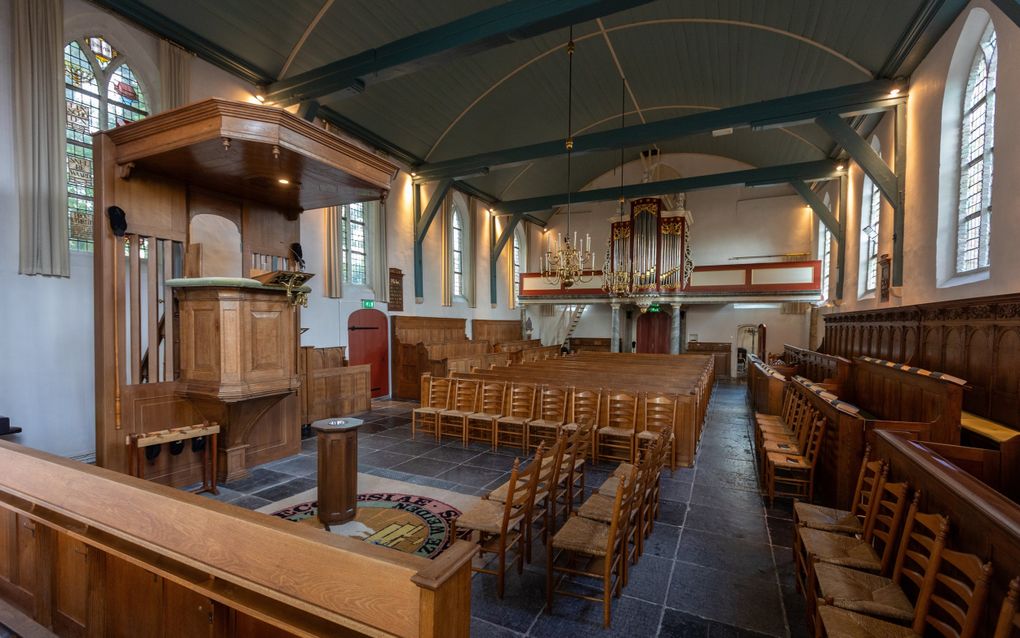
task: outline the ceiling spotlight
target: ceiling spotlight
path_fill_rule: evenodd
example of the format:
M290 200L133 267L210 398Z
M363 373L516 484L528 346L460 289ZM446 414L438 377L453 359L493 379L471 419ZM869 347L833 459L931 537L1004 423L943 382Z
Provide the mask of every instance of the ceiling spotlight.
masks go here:
M836 166L837 170L841 171L845 169L845 165L844 164L840 164Z
M896 96L900 93L900 89L898 88L893 88L889 93L890 96Z
M278 179L278 182L283 185L287 185L290 184L290 180L285 178L282 178Z
M412 178L417 177L417 173L413 171L409 173Z
M264 103L265 101L265 96L261 94L257 94L253 97L260 103Z

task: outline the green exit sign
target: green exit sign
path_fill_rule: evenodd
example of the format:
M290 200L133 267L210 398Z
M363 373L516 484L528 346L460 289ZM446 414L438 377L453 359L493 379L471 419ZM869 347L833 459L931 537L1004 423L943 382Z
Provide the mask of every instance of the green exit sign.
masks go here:
M658 304L653 304L649 306L648 311L652 313L656 313L660 312L660 305Z
M373 309L376 302L372 299L361 299L361 307L365 309Z

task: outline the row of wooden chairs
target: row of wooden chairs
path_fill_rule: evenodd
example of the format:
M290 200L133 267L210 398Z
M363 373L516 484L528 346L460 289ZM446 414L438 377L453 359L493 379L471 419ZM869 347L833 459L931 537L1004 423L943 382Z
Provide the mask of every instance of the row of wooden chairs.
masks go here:
M867 451L859 474L851 509L844 511L798 502L794 507L796 531L794 554L798 588L805 593L816 636L871 636L912 637L934 633L947 637L972 638L981 635L982 617L993 565L972 554L951 549L947 542L951 522L946 515L919 512L920 490L912 493L908 483L888 481L888 465L870 458ZM1015 579L1003 604L995 636L1005 638L1018 626L1017 601L1020 579Z
M530 451L544 443L548 449L562 434L575 432L583 423L606 424L592 429L590 448L593 461L604 459L634 462L640 449L656 438L664 428L675 429L680 404L675 394L624 392L511 382L437 377L428 379L427 403L412 411L412 439L419 431L432 435L438 440L446 436L459 437L465 445L472 441L484 441L494 449L509 447ZM675 439L671 449L671 468L676 469ZM643 407L644 420L638 422L638 406Z
M763 485L771 505L777 495L813 500L815 471L828 420L800 394L794 390L791 383L785 394L782 413L778 415L756 413L755 443Z
M502 599L508 562L512 554L519 574L530 560L533 541L541 535L547 550L548 606L552 606L554 593L580 595L573 591L558 589L564 577L581 575L602 580L602 597L581 596L604 602L604 622L608 627L611 616L610 598L620 592L627 579L627 565L637 561L643 552L645 540L652 532L659 509L661 472L667 463L673 432L669 427L643 449L640 465L622 463L602 486L578 508L575 502L584 495L584 464L593 425L588 421L569 434L563 432L550 447L541 441L526 468L516 458L508 480L455 520L455 535L478 542L482 556L495 555L495 564L490 567L487 562L472 565L474 571L497 576L497 595ZM565 523L556 529L561 517ZM554 583L556 573L562 577Z
M604 627L611 625L611 598L619 596L628 581L629 565L637 563L644 551L644 542L652 532L659 513L661 475L668 462L673 430L668 426L643 450L640 465L622 463L591 497L570 517L559 531L547 540L547 608L551 613L556 593L603 603ZM601 581L600 596L592 596L569 586L575 577ZM585 580L584 585L590 586L591 580Z

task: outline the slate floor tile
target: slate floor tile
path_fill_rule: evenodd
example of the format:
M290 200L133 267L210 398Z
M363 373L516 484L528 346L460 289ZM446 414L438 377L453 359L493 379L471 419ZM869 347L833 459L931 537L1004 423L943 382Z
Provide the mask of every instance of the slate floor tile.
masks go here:
M316 487L316 481L308 478L298 478L276 485L252 494L256 497L264 499L268 502L275 502Z
M771 548L766 544L746 542L727 536L690 529L685 529L681 537L676 556L677 560L688 562L715 569L774 582L775 574Z
M528 635L537 638L550 638L579 637L592 638L611 637L628 638L656 636L662 607L648 602L625 596L611 600L612 623L609 629L603 628L603 607L600 603L559 595L555 600L552 612L543 612Z
M359 468L363 465L375 467L390 468L414 458L408 455L382 450L359 456Z
M429 477L435 477L456 467L456 464L438 460L420 457L412 459L393 467L393 470L405 472L411 474Z
M698 503L690 506L684 528L720 534L731 538L765 544L769 543L769 537L767 533L764 513L761 509L749 510L729 508L718 508Z
M304 476L317 470L318 459L314 456L305 456L297 455L273 463L267 466L267 469L288 474L295 476Z
M467 462L480 454L477 450L467 449L457 446L444 446L429 451L423 454L424 458L440 460L458 464Z
M472 615L486 621L520 633L527 632L545 605L545 575L526 569L522 575L518 575L515 568L511 568L506 575L504 599L500 600L497 596L497 580L495 576L484 574L476 574L472 579L471 605Z
M402 454L406 454L414 457L423 455L429 452L439 448L438 444L430 440L406 440L387 448L388 451Z
M260 490L292 479L293 476L282 472L278 472L266 468L258 467L251 470L249 476L232 482L226 483L225 487L234 491L245 494L250 494Z
M229 502L229 504L251 510L255 510L271 503L271 501L261 498L249 495L246 495Z
M677 561L667 597L667 607L737 627L761 632L773 636L785 636L786 630L778 586L773 582Z
M473 617L471 620L471 638L518 638L524 635L516 632L515 632L498 625Z
M503 476L504 473L499 471L460 465L440 475L439 478L461 484L482 487Z
M792 520L767 516L766 521L769 531L771 545L792 548L794 540L795 528Z

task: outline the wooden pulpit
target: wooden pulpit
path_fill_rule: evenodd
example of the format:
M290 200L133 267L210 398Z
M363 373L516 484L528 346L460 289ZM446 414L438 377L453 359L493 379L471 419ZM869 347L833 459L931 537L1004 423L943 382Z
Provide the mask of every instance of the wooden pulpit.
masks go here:
M223 429L223 444L220 449L219 478L223 481L231 481L248 475L246 453L253 426L266 411L298 388L297 360L298 336L294 299L287 290L268 286L253 279L241 278L194 278L169 280L166 284L176 290L180 319L180 364L179 393L195 404L207 420L219 422Z

